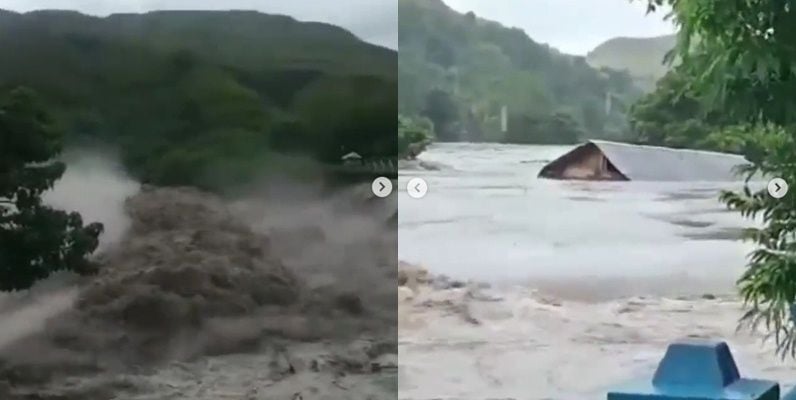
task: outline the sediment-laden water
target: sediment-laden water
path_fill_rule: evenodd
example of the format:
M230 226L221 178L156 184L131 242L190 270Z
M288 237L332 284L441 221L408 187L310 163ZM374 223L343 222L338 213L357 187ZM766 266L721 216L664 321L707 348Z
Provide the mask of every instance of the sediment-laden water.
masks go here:
M80 211L86 221L101 220L107 229L96 258L101 266L99 275L87 278L59 275L26 292L0 295L0 399L160 400L283 399L394 399L397 369L396 306L396 233L390 219L395 215L395 199L374 199L368 185L323 192L319 186L283 183L263 186L246 197L225 199L193 189L143 187L125 177L103 158L79 157L46 200L56 206Z
M436 168L404 168L398 187L403 189L407 180L416 175L428 180L428 194L420 200L399 193L399 259L455 280L489 283L490 288L452 287L450 282L417 285L414 289L403 288L400 305L399 390L401 399L601 399L611 386L650 375L669 342L686 337L729 340L743 375L789 381L796 371L794 360L780 361L769 345L763 345L760 336L735 331L742 311L733 286L743 268L750 245L739 240L741 229L754 223L726 210L716 199L720 190L740 188L738 182L584 182L541 180L535 177L542 165L567 151L568 147L477 144L437 144L419 158Z

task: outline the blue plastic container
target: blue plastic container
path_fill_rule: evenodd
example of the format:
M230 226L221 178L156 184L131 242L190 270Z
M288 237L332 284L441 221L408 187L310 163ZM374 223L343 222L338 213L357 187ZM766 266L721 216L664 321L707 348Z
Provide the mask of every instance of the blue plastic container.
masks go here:
M670 344L652 379L628 384L608 393L606 400L779 400L780 388L778 383L774 381L742 378L728 346L725 342L695 341L684 341ZM796 400L795 396L787 400Z

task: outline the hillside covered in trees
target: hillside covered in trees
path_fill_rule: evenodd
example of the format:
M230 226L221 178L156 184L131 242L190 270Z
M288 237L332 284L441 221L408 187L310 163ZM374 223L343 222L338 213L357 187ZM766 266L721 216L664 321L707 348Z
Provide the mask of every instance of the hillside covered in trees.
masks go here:
M655 89L657 81L663 77L670 69L670 65L664 62L666 54L673 50L676 44L676 35L665 35L656 37L641 38L619 37L611 39L601 44L588 53L586 57L589 64L598 68L606 67L611 69L628 71L638 86L646 91L651 91Z
M325 163L337 163L342 155L354 150L366 157L395 157L397 150L395 111L397 107L397 52L366 43L341 28L327 24L300 22L292 18L244 11L168 11L143 14L122 14L99 18L68 11L41 11L22 14L0 10L0 90L24 85L38 93L66 136L67 145L78 143L116 147L129 171L142 181L159 184L184 184L209 187L246 179L267 169L274 152L305 154Z
M626 71L598 70L588 65L584 57L565 55L548 46L535 42L521 30L482 19L472 13L462 14L451 9L439 0L399 0L399 109L401 114L412 118L421 117L431 119L438 141L482 141L528 143L572 143L583 138L604 138L618 140L627 137L628 129L625 112L640 93ZM507 108L507 132L502 131L501 108ZM605 105L610 97L610 108Z

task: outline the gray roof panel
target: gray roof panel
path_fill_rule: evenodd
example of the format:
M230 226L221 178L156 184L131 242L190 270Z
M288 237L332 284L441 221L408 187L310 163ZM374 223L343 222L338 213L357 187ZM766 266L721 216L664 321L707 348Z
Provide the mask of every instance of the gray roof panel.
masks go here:
M734 168L749 163L744 157L739 155L715 152L685 149L674 149L670 148L591 140L615 167L630 180L647 181L735 181L743 178L734 173Z

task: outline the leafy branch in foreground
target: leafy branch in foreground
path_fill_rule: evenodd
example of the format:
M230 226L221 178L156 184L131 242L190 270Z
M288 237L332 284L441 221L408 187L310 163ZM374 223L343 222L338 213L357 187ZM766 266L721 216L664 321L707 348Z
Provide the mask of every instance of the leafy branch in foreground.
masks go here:
M730 209L739 211L743 217L760 220L762 227L746 229L746 237L758 246L749 256L748 268L738 281L739 289L747 310L740 324L755 330L762 327L768 332L767 338L774 338L778 353L783 356L796 356L796 327L793 316L796 299L796 200L792 195L778 200L769 195L765 188L752 191L747 183L742 193L724 191L720 198ZM745 129L744 144L748 152L767 155L763 159L743 170L747 177L776 175L790 182L796 181L796 153L784 150L796 148L796 141L787 129L770 124L754 129Z
M670 15L679 28L678 45L674 52L681 61L676 70L688 79L687 89L699 99L706 112L718 113L741 126L711 134L713 139L741 150L754 165L746 170L747 177L757 176L778 177L796 183L796 63L796 10L792 10L789 2L730 0L648 0L651 10L665 5L672 10ZM725 192L720 196L723 202L746 217L760 219L760 227L748 230L748 237L758 246L749 256L748 267L737 283L748 311L741 320L741 326L764 327L777 344L777 352L782 356L796 356L796 325L794 313L796 298L796 198L792 192L781 199L770 198L763 190L751 191L748 180L742 193Z
M52 187L65 171L65 164L52 160L61 152L61 136L59 131L55 130L49 117L40 106L33 93L24 89L15 89L0 101L0 291L25 289L56 271L67 270L83 274L94 272L95 267L86 257L98 247L98 238L104 227L98 223L84 225L81 216L76 212L68 213L43 205L41 195Z

